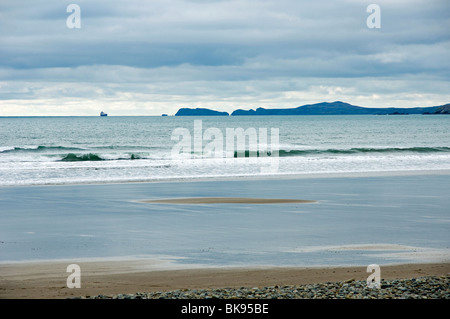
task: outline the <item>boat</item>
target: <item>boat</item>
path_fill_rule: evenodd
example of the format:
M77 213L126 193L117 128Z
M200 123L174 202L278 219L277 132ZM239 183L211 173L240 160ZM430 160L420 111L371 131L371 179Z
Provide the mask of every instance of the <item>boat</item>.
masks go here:
M100 116L108 116L108 114L103 112L102 110L100 113Z

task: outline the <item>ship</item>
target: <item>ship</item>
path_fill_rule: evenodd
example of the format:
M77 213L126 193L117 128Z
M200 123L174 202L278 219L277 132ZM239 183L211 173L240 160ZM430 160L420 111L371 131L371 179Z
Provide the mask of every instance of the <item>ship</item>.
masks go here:
M102 110L100 113L100 116L108 116L108 114L103 112Z

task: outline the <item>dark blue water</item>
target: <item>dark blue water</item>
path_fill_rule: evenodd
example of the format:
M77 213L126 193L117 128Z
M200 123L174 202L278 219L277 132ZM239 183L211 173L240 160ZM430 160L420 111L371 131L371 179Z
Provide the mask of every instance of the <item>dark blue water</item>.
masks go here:
M409 115L405 116L291 116L207 117L198 118L184 117L72 117L0 118L0 185L29 185L150 181L182 179L276 175L285 176L312 174L393 171L450 170L450 116L437 116ZM243 149L244 158L237 158L238 141L231 145L231 153L236 155L235 159L227 161L227 131L231 130L256 131L256 136L247 135ZM272 158L252 158L249 151L256 150L258 155L260 149L274 150ZM174 156L174 149L180 146L180 141L189 143L187 147ZM184 139L174 133L180 129L189 135ZM195 119L201 122L201 128L196 130ZM272 129L277 131L277 139L272 133ZM270 163L275 158L277 163Z

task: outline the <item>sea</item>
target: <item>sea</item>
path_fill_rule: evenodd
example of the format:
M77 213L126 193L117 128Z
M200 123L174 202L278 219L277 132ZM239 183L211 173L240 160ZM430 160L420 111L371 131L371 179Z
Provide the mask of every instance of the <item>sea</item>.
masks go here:
M320 174L431 170L450 170L450 117L443 115L399 115L367 116L359 115L343 116L283 116L177 117L173 116L123 117L119 116L95 117L0 117L0 186L140 182L214 178L235 178L253 176L286 176Z
M194 267L324 266L438 262L450 262L450 172L450 115L389 115L383 116L336 116L124 117L0 117L0 263L61 260L77 264L85 260L149 259L148 270L158 260L163 269ZM315 203L253 204L151 204L144 201L187 197L220 197L275 198L310 200Z

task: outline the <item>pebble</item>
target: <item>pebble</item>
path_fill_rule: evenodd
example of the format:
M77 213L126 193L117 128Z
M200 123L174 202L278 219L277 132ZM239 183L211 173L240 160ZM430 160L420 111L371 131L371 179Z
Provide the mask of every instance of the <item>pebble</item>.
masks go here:
M82 297L88 299L212 299L210 298L219 299L450 299L450 276L430 276L408 279L387 280L381 279L381 288L368 288L366 281L348 280L344 282L330 282L318 284L287 286L252 287L209 289L200 289L190 290L184 289L171 291L153 292L139 292L135 294L121 294L109 296L102 295Z

